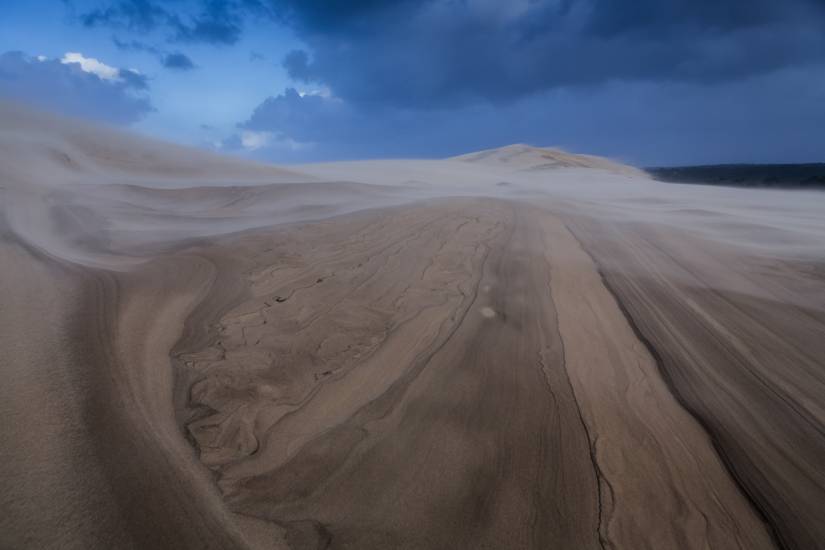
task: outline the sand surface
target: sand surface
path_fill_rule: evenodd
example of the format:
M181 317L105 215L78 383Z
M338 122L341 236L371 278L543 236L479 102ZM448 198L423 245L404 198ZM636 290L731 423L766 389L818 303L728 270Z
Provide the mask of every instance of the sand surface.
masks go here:
M519 145L442 160L363 161L280 168L226 159L0 103L0 548L68 548L439 549L443 548L688 549L825 548L825 194L811 191L773 191L665 184L611 160Z

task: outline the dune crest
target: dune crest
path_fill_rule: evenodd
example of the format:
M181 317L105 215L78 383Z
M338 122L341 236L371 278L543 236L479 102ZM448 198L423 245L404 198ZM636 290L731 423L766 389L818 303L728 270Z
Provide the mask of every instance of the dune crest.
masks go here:
M607 159L602 157L569 153L560 149L537 147L524 144L514 144L508 146L455 156L450 159L466 162L504 166L517 170L536 171L549 170L563 168L584 168L602 170L614 173L638 177L646 177L645 172L634 167Z

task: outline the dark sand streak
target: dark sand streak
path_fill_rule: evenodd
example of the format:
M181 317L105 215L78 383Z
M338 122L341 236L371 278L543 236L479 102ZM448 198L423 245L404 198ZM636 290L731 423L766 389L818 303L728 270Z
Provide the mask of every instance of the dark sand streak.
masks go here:
M604 270L597 258L586 248L572 227L564 225L577 240L582 249L598 267L598 272L604 285L613 297L617 305L638 339L647 349L653 358L659 373L674 397L678 402L696 421L709 436L715 450L737 487L764 523L775 545L782 550L788 550L792 548L781 536L771 518L770 514L760 503L750 490L737 471L736 465L727 454L724 447L720 443L715 429L689 403L682 395L674 383L670 372L665 368L662 356L648 337L639 326L611 283L610 278L605 275Z

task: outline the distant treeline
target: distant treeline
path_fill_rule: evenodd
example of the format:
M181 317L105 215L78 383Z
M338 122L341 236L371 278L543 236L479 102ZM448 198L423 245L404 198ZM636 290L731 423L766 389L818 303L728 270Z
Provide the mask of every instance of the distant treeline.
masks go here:
M825 162L815 164L743 164L648 168L645 170L659 180L667 182L769 188L816 188L825 189Z

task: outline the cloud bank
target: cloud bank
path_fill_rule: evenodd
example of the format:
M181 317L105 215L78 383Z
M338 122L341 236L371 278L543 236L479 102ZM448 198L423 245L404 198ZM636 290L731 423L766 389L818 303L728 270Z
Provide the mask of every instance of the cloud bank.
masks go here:
M825 61L825 4L820 0L637 0L629 3L612 0L547 0L496 2L491 0L360 2L354 4L314 0L273 2L308 47L288 54L283 64L295 80L326 84L340 97L353 102L385 103L423 108L485 100L499 103L558 87L599 85L615 80L689 82L708 83L735 80L793 66Z
M195 3L195 10L190 2L165 2L149 0L119 0L112 2L106 2L99 6L81 13L80 20L83 25L90 28L105 27L146 33L160 29L168 33L172 41L229 45L238 42L242 31L241 22L243 12L254 7L256 1L240 2L217 0L201 0Z
M191 2L161 2L157 0L115 0L83 12L79 18L84 25L166 33L167 40L234 45L250 24L288 27L306 45L286 55L283 64L295 81L322 84L345 100L427 108L479 100L506 102L531 94L563 86L591 86L617 80L649 80L708 83L735 80L780 69L825 61L825 4L824 0L636 0L627 3L610 0L354 0L198 0Z

